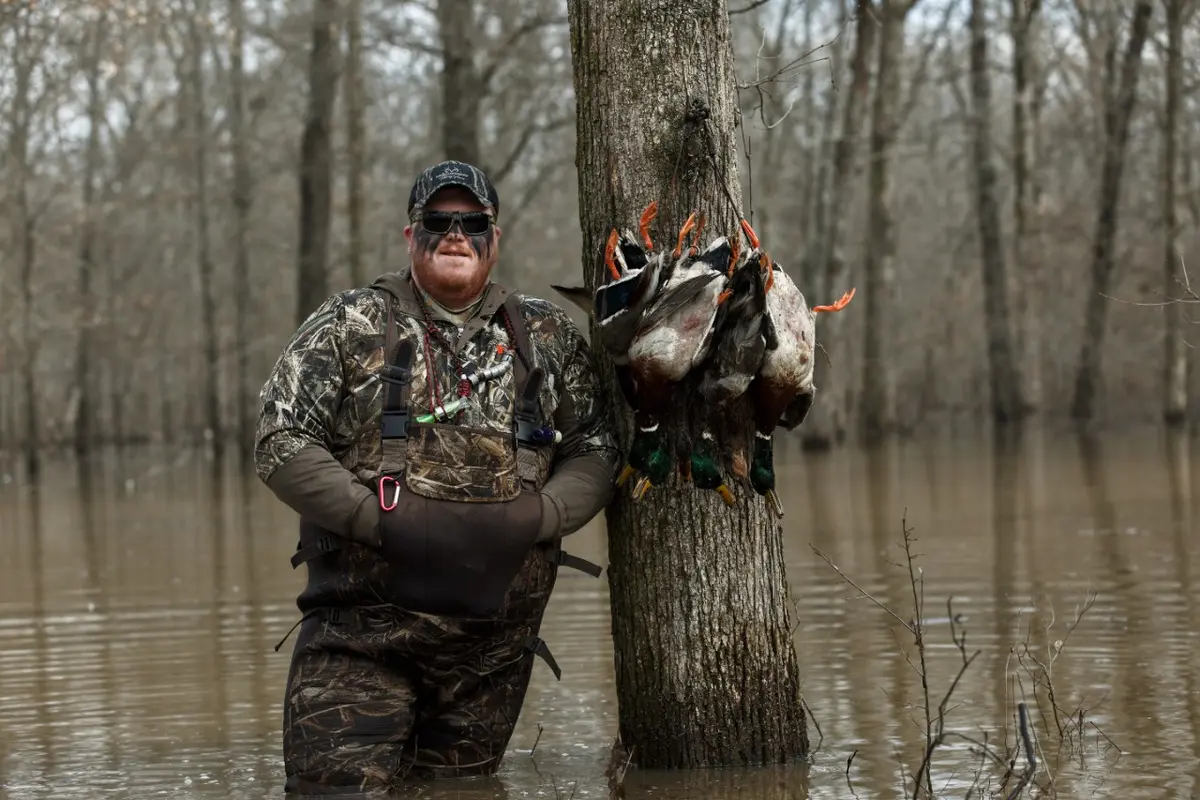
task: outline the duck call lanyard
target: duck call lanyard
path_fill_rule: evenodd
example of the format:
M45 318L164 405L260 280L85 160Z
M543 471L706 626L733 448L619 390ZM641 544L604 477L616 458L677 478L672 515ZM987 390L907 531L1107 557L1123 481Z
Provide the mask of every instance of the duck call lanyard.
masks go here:
M431 414L443 407L440 382L434 374L431 339L436 339L439 345L449 354L454 366L455 374L460 376L456 388L457 397L464 398L471 396L473 386L467 375L472 372L459 356L457 349L434 321L428 304L424 298L422 290L413 282L413 291L421 309L425 326L423 338L427 382L430 388L429 410ZM517 340L507 308L502 307L499 311L510 342L515 344ZM465 409L461 409L454 414L457 421ZM487 292L477 303L486 303Z

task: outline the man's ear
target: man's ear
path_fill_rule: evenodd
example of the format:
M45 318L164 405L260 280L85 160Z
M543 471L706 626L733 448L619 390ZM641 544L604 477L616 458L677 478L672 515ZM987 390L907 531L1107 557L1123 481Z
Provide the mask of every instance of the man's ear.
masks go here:
M412 242L413 231L411 223L403 228L403 234L407 242L411 244Z

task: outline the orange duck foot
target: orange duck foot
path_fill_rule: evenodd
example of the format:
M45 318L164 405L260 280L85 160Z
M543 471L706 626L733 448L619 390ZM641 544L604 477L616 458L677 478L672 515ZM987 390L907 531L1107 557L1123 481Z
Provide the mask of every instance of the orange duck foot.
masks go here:
M693 211L689 216L679 232L677 244L673 252L673 258L679 258L682 253L683 247L683 243L688 233L691 232L695 225L697 216L696 212Z
M653 246L649 231L650 224L657 215L658 207L657 201L651 201L644 210L639 221L639 231L645 244L647 250L652 250Z
M690 248L690 255L694 257L699 251L702 244L702 235L706 222L706 216L701 213L693 234L692 239L693 243Z
M618 241L618 231L614 228L610 233L605 246L605 262L614 281L621 279L621 274L615 262L615 253Z
M743 219L739 221L742 229L746 235L752 249L756 249L760 246L760 242L759 238L747 220Z
M850 303L857 289L853 288L847 292L837 301L831 305L821 305L813 307L813 313L832 312L837 312L842 310Z

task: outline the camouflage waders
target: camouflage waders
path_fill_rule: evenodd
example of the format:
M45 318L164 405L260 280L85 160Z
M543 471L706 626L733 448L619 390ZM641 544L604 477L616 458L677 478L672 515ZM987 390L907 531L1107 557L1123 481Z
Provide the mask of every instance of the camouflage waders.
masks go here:
M538 542L544 508L539 493L549 473L553 433L538 400L545 374L536 365L515 297L481 310L482 315L506 314L515 353L509 353L515 389L511 431L414 420L409 396L417 354L411 337L398 340L392 306L388 303L384 353L395 355L379 371L386 388L381 421L382 456L375 488L380 510L381 546L374 547L344 539L304 518L293 566L308 563L309 580L297 603L304 613L287 683L284 726L286 792L302 794L354 794L388 790L409 781L494 773L518 720L536 654L560 673L538 631L561 564L599 575L599 568L563 553L556 541Z

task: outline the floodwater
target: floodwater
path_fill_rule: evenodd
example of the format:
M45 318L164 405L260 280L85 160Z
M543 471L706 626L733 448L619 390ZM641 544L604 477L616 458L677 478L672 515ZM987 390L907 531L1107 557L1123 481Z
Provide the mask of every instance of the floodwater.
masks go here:
M968 655L979 651L947 704L946 741L933 757L933 784L939 796L964 797L977 774L995 790L997 774L962 734L1001 750L1015 742L1016 702L1028 701L1041 758L1036 780L1064 797L1187 798L1200 796L1200 540L1200 471L1195 443L1152 430L1093 441L1038 435L1003 449L977 438L911 442L869 453L848 449L816 457L785 441L779 457L789 575L798 613L796 639L816 752L811 764L762 770L630 771L624 786L629 798L902 798L904 777L917 771L925 739L923 695L911 634L845 579L909 620L914 599L902 549L902 518L913 528L923 591L930 704L936 709L963 660L951 637L946 601L951 596ZM228 469L219 479L200 453L128 452L109 454L86 467L57 461L37 492L0 468L0 798L256 798L281 796L280 705L291 643L272 649L298 616L293 603L303 576L287 563L294 546L294 518L254 479ZM498 780L431 788L430 798L607 798L606 772L617 723L606 583L565 570L550 606L544 633L565 673L559 683L539 660L509 757ZM572 550L605 563L604 531L594 524L574 538ZM1059 715L1033 683L1040 663L1049 670ZM827 555L844 579L812 549Z

